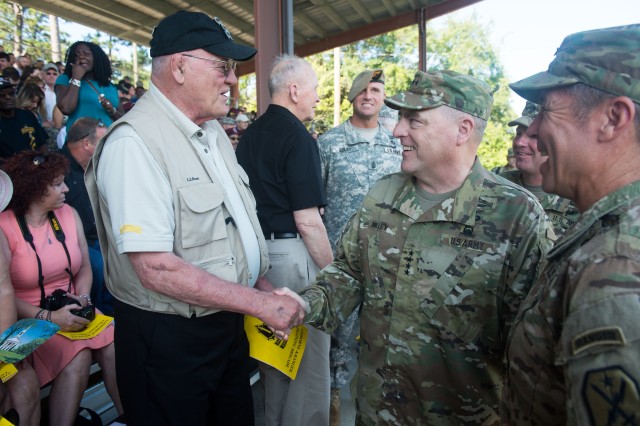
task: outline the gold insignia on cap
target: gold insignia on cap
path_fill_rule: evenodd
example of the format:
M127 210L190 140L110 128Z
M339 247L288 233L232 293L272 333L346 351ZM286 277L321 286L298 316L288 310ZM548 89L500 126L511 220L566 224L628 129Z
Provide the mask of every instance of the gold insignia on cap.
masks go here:
M588 371L585 375L582 390L582 397L590 418L592 425L637 424L629 421L633 419L640 402L640 390L636 379L619 366L614 366L603 369Z
M214 21L219 25L225 34L225 35L229 40L233 40L233 39L230 32L228 30L223 24L218 17L213 17Z
M371 81L375 81L381 78L382 72L382 70L377 70L372 74Z

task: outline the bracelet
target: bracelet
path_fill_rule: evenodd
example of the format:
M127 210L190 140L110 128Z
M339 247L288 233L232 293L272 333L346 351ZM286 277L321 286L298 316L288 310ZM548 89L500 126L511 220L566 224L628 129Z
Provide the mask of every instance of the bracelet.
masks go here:
M75 79L73 78L69 80L69 83L78 87L79 89L81 86L81 80Z
M34 318L37 319L42 319L43 313L44 313L44 309L39 310L35 315Z
M91 304L92 303L91 300L90 296L87 294L82 294L78 296L81 298L85 298L87 302L87 304Z
M46 321L51 322L51 318L52 312L53 311L47 310L47 316Z

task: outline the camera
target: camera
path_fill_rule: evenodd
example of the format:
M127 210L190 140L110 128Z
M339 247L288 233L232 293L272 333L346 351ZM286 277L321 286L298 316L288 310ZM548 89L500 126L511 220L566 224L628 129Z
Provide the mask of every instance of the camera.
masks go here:
M93 305L89 305L82 307L75 299L68 297L66 292L61 289L56 289L52 294L44 298L41 302L40 307L50 311L55 311L67 305L76 305L80 308L69 310L72 314L86 319L92 321L95 317L95 308Z

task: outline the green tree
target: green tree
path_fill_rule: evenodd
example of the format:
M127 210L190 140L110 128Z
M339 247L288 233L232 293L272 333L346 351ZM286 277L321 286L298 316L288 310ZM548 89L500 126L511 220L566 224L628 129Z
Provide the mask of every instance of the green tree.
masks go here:
M485 24L479 22L477 15L473 14L469 18L457 21L450 17L446 19L444 25L436 25L428 28L428 45L427 66L429 70L440 69L449 69L471 75L487 83L494 91L494 102L490 118L483 141L477 153L485 166L490 169L496 166L504 164L506 160L507 150L511 145L512 133L506 123L516 116L509 102L509 91L508 82L498 54L490 42L491 23Z
M19 40L19 45L17 49L14 53L17 56L23 53L29 53L33 61L39 58L47 60L51 60L51 48L49 23L49 19L48 15L35 9L20 6L22 14L22 20L16 14L13 2L2 2L0 5L0 44L4 46L6 52L12 52L14 49L14 40ZM68 34L60 32L61 43L67 42L68 38Z
M505 162L507 150L511 143L511 135L506 123L515 116L509 102L509 90L503 67L498 54L490 42L491 25L482 23L474 15L467 19L458 21L449 18L442 23L429 23L427 42L427 68L431 71L439 69L449 69L472 75L489 84L495 91L492 111L483 142L479 149L479 155L485 167L491 168ZM345 120L353 111L346 98L352 81L361 70L373 68L383 68L385 72L385 92L390 96L407 88L418 68L418 32L416 26L411 26L341 47L341 71L340 76L341 106L341 120ZM322 129L331 128L333 124L333 51L327 51L308 57L318 75L320 102L316 110L316 124Z
M340 91L341 103L341 122L352 114L351 104L347 100L348 91L355 76L364 69L381 68L385 69L385 91L389 94L396 93L409 85L417 68L417 34L412 26L341 47ZM316 110L315 127L322 132L333 127L333 113L334 81L333 77L334 61L333 50L311 55L308 59L318 74L320 102Z

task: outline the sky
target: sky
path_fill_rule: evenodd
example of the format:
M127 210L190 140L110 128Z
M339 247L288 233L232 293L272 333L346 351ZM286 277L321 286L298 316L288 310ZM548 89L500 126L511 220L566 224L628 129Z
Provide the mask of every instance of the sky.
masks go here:
M450 16L464 18L475 12L482 22L486 20L492 27L492 43L499 53L507 75L510 81L516 81L546 69L565 36L577 32L592 29L636 23L640 23L640 5L638 0L483 0L478 3L455 12ZM63 30L72 34L72 39L79 39L90 30L79 25L66 24ZM513 94L510 102L516 111L521 111L524 106L524 100ZM436 25L447 16L429 21Z
M453 13L453 17L467 17L476 12L480 22L490 21L492 28L492 43L499 53L508 78L513 82L547 69L563 39L569 34L587 30L636 23L640 23L640 3L636 0L485 0ZM523 109L525 101L512 92L511 102L515 110L519 112ZM443 18L433 19L434 24Z

